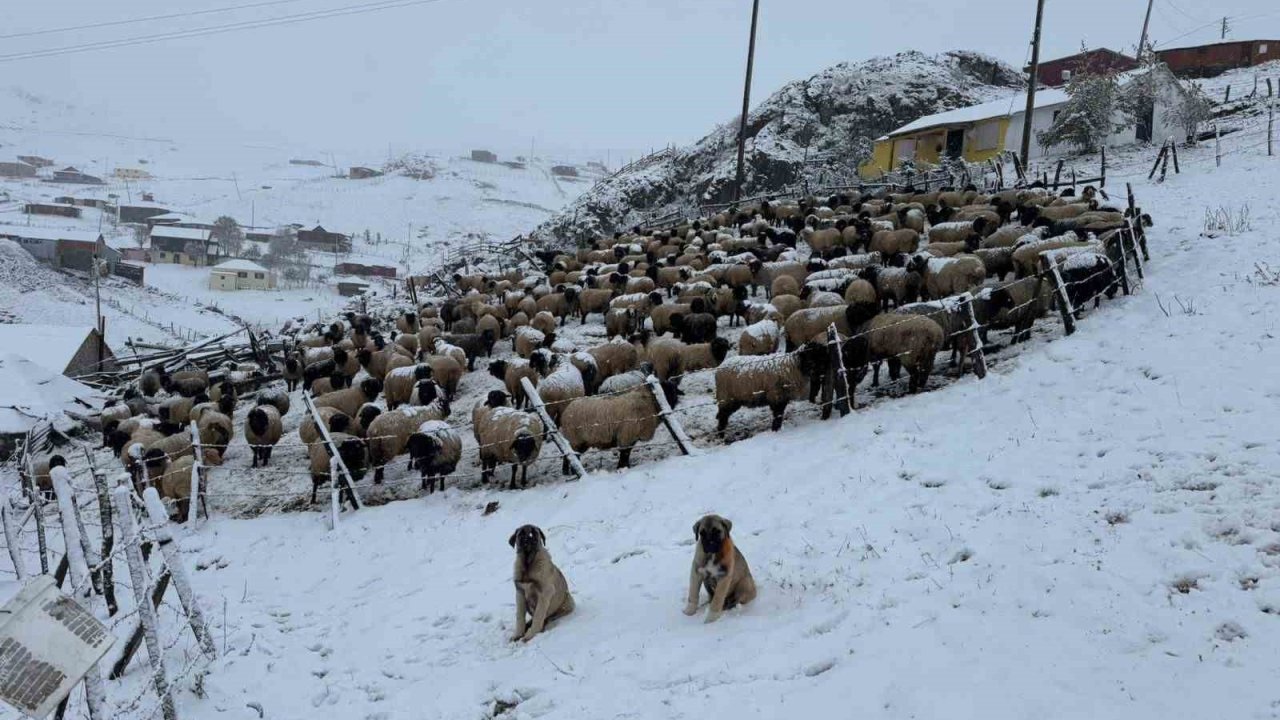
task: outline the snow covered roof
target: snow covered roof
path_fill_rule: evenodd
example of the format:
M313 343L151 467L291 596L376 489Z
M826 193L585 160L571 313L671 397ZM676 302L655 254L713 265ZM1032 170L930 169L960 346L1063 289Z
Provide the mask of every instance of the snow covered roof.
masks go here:
M1161 53L1175 51L1222 45L1228 45L1262 43L1280 42L1280 40L1274 38L1270 39L1222 39L1214 41L1165 48L1163 47L1156 48L1157 55Z
M891 137L943 126L969 124L992 118L1003 117L1012 117L1025 111L1025 94L1019 94L996 100L922 117L889 133L886 137ZM1041 89L1036 92L1034 107L1038 109L1055 106L1066 102L1068 98L1066 91L1061 89Z
M348 275L343 275L341 276L336 276L332 279L335 284L339 283L348 284L357 284L365 286L369 286L371 284L369 280L358 276Z
M151 237L174 238L188 240L197 240L204 241L209 239L211 230L196 228L183 228L161 225L156 225L151 232Z
M221 271L226 272L260 272L265 273L269 271L266 268L252 261L243 259L233 259L220 263L211 269L215 272Z
M0 324L0 348L4 348L5 352L17 354L41 367L60 374L65 372L93 329L87 326L66 326L23 324Z
M67 240L85 242L96 242L103 236L99 233L91 231L64 229L45 227L9 226L0 226L0 237L13 237L40 240Z
M85 413L92 408L100 407L102 401L92 389L59 373L40 366L24 357L11 353L0 356L0 387L6 388L0 403L0 433L12 434L27 432L41 419L62 420L67 411Z

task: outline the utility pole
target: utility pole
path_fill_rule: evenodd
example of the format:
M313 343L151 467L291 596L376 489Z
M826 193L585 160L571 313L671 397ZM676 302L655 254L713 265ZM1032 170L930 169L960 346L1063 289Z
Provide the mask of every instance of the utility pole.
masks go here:
M1138 46L1136 58L1141 62L1146 49L1147 39L1150 20L1154 3L1154 0L1148 0L1148 3L1143 25L1140 41Z
M737 171L733 199L740 200L745 176L745 146L751 87L759 5L759 0L753 0L749 45L744 88L742 114L741 112L737 154Z
M1224 16L1222 20L1221 31L1221 39L1225 40L1226 35L1230 29L1227 16Z
M1021 162L1024 167L1028 166L1034 108L1034 101L1038 78L1039 55L1044 6L1044 0L1037 0L1037 7L1036 18L1032 42L1032 53L1029 71L1027 97L1024 115L1020 150Z

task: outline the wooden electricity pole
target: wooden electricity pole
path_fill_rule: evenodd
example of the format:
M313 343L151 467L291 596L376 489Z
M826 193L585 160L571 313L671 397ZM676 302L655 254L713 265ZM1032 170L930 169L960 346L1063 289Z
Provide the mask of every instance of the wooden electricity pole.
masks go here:
M1032 53L1029 71L1027 97L1023 122L1023 129L1020 150L1021 163L1026 168L1028 164L1034 111L1034 102L1038 76L1039 56L1044 5L1044 0L1037 0L1037 7L1036 18L1032 42Z
M745 146L755 46L759 5L759 0L753 0L748 54L744 87L743 102L739 131L737 154L737 168L733 199L740 200L745 176Z
M1154 0L1148 0L1148 2L1140 39L1137 51L1136 57L1141 63L1146 47L1149 25L1150 20L1154 3Z

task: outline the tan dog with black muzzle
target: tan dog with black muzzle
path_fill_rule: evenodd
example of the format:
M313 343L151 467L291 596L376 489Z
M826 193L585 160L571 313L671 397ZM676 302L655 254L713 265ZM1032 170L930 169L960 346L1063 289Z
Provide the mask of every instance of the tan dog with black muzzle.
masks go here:
M528 641L544 630L546 623L565 616L574 610L574 602L569 592L565 577L552 561L549 553L545 548L546 537L542 530L536 526L526 524L517 529L509 539L509 544L517 549L513 577L516 593L516 629L512 640ZM532 624L527 626L528 616L532 617Z
M756 587L747 562L730 537L732 521L711 513L694 524L693 529L697 543L690 576L688 596L684 614L693 616L698 610L699 586L705 586L710 598L710 606L706 618L707 623L716 621L726 609L751 602L756 597Z

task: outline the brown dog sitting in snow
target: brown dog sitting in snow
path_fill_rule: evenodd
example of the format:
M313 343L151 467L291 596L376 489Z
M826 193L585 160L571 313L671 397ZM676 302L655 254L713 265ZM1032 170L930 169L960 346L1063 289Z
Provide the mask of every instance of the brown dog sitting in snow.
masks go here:
M517 529L509 539L509 544L517 549L513 577L516 593L516 628L513 641L519 640L528 641L543 630L547 622L563 617L574 610L574 602L569 592L566 579L552 561L549 553L545 548L546 536L540 528L526 524ZM532 616L532 624L527 626L527 616Z
M691 616L697 612L699 597L699 585L705 586L710 598L710 606L706 618L707 623L716 621L726 609L751 602L756 597L756 587L747 562L730 537L732 522L720 516L712 514L703 517L692 526L697 543L690 576L688 596L684 613Z

